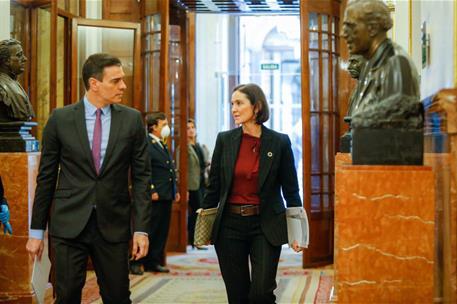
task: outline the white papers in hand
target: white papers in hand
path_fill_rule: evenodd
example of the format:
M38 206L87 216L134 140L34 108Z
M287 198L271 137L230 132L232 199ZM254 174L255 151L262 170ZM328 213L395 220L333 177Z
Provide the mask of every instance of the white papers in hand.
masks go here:
M307 215L305 211L302 207L291 207L286 209L287 226L289 246L291 246L294 241L297 241L300 247L307 248L309 243L309 225Z
M47 242L45 242L41 260L39 262L36 257L33 266L32 279L31 281L32 287L35 293L36 299L39 304L44 304L45 294L46 288L48 284L49 275L51 266L51 263L48 256L48 247Z

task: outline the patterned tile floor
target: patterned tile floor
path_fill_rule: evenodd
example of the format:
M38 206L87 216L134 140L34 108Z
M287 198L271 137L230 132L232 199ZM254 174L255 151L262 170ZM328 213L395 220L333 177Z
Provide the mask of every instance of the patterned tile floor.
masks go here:
M224 285L220 273L215 252L212 246L207 251L199 250L192 250L189 246L187 254L177 253L168 255L167 262L171 272L167 274L146 273L141 276L130 275L132 298L133 303L160 303L164 304L197 303L201 304L206 303L227 303ZM330 295L333 284L333 270L331 266L315 269L301 269L302 255L294 253L291 249L284 247L282 252L277 275L278 287L275 292L278 303L330 303ZM95 274L89 270L83 293L83 304L101 304ZM46 303L52 303L50 295L48 295Z

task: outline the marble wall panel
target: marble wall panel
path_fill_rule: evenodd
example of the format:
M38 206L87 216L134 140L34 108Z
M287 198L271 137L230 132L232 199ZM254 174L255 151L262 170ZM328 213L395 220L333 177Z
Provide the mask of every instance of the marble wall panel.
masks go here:
M10 223L13 229L13 236L5 235L0 230L0 302L6 300L12 303L31 303L32 295L32 290L30 282L32 269L32 262L29 258L25 248L28 237L29 225L31 211L36 183L40 153L0 153L0 172L5 190L5 196L8 200L11 217Z
M335 216L335 269L337 301L341 303L417 303L432 302L433 295L435 207L434 176L430 167L416 166L359 166L345 165L347 159L342 162L337 156Z

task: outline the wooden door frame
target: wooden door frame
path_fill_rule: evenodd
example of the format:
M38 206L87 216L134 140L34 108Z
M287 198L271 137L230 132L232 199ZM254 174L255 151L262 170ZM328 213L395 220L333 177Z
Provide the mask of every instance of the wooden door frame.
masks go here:
M311 219L311 150L311 136L310 113L310 93L309 78L310 72L308 56L309 58L309 33L308 28L309 20L308 16L309 6L309 1L300 1L300 17L301 63L301 85L302 107L302 140L303 162L303 186L303 205L307 213L308 218ZM303 263L306 264L310 259L310 249L303 250Z
M160 57L160 73L159 96L159 111L164 112L166 117L170 117L170 111L169 86L169 44L170 36L169 32L170 28L170 17L169 19L170 11L170 0L161 0L160 7L160 16L161 34Z
M302 110L302 129L303 139L302 143L303 155L303 195L304 207L310 221L310 229L312 221L323 220L332 222L334 211L324 211L319 214L312 214L311 209L312 187L311 182L312 170L311 141L311 101L309 79L310 72L309 59L309 39L310 35L309 24L309 13L318 13L340 18L340 10L341 4L339 0L327 0L325 1L301 1L300 6L301 51L301 62L302 72L301 76ZM334 139L338 142L339 134L339 124L335 123L335 129L330 132L328 143L333 155L330 155L328 165L329 173L328 189L329 205L332 200L334 209L334 194L331 195L333 185L329 174L334 171L334 155L336 151L331 147L336 146ZM319 261L313 260L313 249L315 245L311 242L308 249L305 249L303 253L303 267L313 267L331 263L332 259ZM338 112L338 103L335 110L333 106L335 102L333 88L333 81L329 88L328 96L329 128L333 128L333 112ZM328 56L328 79L333 79L333 55L331 35L326 33L329 37ZM323 127L323 116L319 116L319 129L320 127L319 142L321 146L320 153L320 163L322 168L323 160L323 136L328 136L322 133ZM319 78L319 98L320 102L319 111L323 112L322 101L323 86L322 84L324 80L321 72ZM323 66L321 56L319 56L319 70L322 71ZM333 248L333 234L329 236L330 248ZM329 18L329 33L333 18ZM323 173L321 171L321 193L323 185L322 178ZM333 233L333 227L329 227L330 233ZM320 233L311 229L310 233ZM322 50L321 44L318 49ZM320 44L323 39L319 39Z
M133 95L132 106L142 112L144 111L144 105L142 101L142 79L141 56L141 27L140 23L127 22L121 21L100 20L79 18L74 18L72 21L71 50L77 50L78 37L77 34L78 25L85 26L106 28L119 29L129 29L134 30L133 73ZM78 80L77 76L78 64L78 55L72 56L71 69L71 98L72 102L77 102L77 84Z

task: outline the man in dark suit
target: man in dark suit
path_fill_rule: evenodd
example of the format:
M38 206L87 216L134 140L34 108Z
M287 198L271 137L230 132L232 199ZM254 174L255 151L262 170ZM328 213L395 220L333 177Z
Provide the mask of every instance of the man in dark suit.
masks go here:
M168 235L171 216L172 205L172 201L179 201L180 197L176 185L176 175L174 162L165 141L170 134L170 129L166 115L161 112L154 112L146 116L146 121L149 132L148 138L148 152L150 160L151 175L150 175L152 210L150 214L151 220L151 226L148 232L150 245L148 255L144 258L131 264L131 272L134 274L142 274L141 265L142 263L145 271L160 272L170 272L164 265L165 248Z
M129 244L132 221L134 230L132 255L135 260L146 255L148 250L148 232L150 224L149 180L150 172L144 129L140 112L120 104L126 87L123 79L124 73L119 59L107 54L93 54L84 63L82 74L87 93L80 102L55 110L51 115L43 131L42 152L33 209L30 234L27 249L32 258L40 259L43 249L43 234L49 219L49 232L55 253L56 303L81 303L81 289L85 282L87 262L89 255L93 263L104 303L131 303L130 297L128 271ZM129 195L129 172L132 187Z

